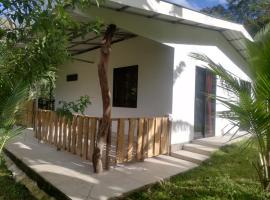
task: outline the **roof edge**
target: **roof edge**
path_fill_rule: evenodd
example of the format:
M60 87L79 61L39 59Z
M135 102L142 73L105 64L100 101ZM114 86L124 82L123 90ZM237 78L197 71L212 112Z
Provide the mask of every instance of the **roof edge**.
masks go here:
M246 29L244 27L242 24L240 24L216 18L194 10L186 8L182 6L169 3L165 1L153 0L135 0L137 1L131 0L107 0L107 2L110 2L120 4L124 6L132 7L138 9L144 10L168 16L174 18L179 21L184 20L190 21L195 23L202 24L209 27L226 29L227 30L237 31L242 33L245 38L251 41L253 41L253 39Z

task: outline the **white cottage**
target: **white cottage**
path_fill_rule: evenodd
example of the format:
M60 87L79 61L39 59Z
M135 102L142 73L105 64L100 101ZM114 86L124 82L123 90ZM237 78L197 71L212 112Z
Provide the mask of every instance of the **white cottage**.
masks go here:
M228 70L245 80L250 81L245 72L246 62L246 48L244 43L246 39L253 40L242 25L211 17L195 11L160 0L108 0L98 8L94 6L83 11L76 10L73 14L78 20L100 19L107 24L114 24L119 28L114 38L109 66L109 78L112 95L112 117L146 117L171 116L172 122L170 142L172 150L177 149L183 144L197 138L221 135L227 127L228 121L216 118L216 113L224 108L219 103L207 99L205 94L227 95L218 85L216 79L201 63L189 57L190 52L204 53L216 62L221 64ZM92 116L102 116L102 104L97 72L101 37L90 34L83 38L76 38L71 43L70 49L75 60L60 67L56 88L56 103L60 100L73 101L84 95L90 96L92 103L88 108L86 114Z

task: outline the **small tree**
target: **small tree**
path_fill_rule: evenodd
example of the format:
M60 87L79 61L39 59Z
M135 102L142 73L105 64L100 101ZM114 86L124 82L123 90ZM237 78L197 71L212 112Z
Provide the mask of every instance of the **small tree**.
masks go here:
M111 95L109 87L108 77L107 72L108 74L108 65L111 49L111 45L112 39L116 30L116 26L112 24L110 25L109 25L104 35L100 52L100 60L98 66L98 73L101 90L103 107L103 116L100 123L97 135L97 143L96 141L92 159L94 170L94 172L99 173L101 173L103 170L102 160L103 156L103 150L108 138L111 126Z
M66 9L67 7L84 6L89 6L93 2L98 2L94 0L26 0L2 0L0 4L0 89L0 137L2 148L8 139L18 131L13 132L16 121L15 115L19 114L19 109L23 102L28 99L33 98L33 94L39 94L40 84L50 80L55 81L56 67L67 61L70 57L68 50L69 41L77 37L83 36L87 33L93 31L97 33L101 24L97 22L86 23L75 21Z
M246 41L249 56L247 70L252 80L251 85L227 71L219 64L217 64L205 55L195 53L191 54L191 57L204 62L210 68L220 77L223 87L229 91L235 98L229 98L217 96L215 98L222 103L228 108L228 111L219 112L219 117L227 118L236 129L244 128L249 135L250 133L258 144L258 159L257 163L253 163L257 171L261 183L264 189L268 191L270 190L270 117L270 24L265 29L261 30L256 36L254 42Z

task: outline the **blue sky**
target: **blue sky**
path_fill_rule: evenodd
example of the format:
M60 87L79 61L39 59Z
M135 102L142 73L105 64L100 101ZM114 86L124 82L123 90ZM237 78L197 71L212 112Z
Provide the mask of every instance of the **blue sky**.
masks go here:
M170 2L171 2L187 7L192 8L198 10L206 7L210 7L220 4L226 4L226 0L166 0Z

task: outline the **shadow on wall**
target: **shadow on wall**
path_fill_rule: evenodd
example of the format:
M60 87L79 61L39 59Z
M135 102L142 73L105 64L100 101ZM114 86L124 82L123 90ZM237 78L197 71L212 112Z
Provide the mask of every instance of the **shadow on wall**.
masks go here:
M174 85L176 81L180 76L181 74L184 70L184 69L186 66L185 62L181 61L176 67L175 71L174 69L173 80Z
M173 121L172 126L172 131L176 133L181 134L181 132L184 132L189 133L189 140L192 140L194 137L194 129L193 125L190 124L190 123L180 120L175 120L177 121Z

